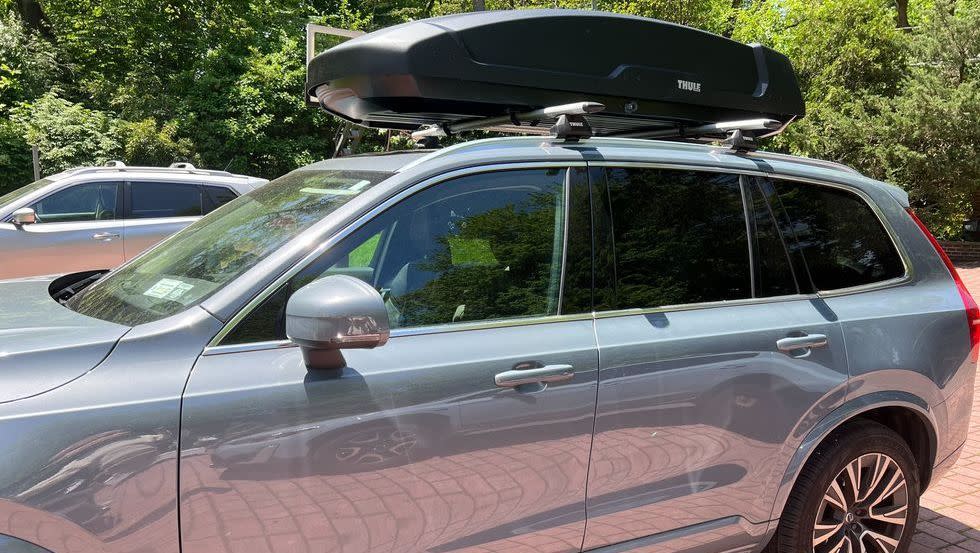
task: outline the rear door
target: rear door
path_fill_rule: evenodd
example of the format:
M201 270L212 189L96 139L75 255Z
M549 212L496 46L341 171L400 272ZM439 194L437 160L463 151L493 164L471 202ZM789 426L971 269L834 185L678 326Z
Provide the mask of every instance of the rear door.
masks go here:
M29 206L37 215L37 223L19 226L9 234L9 243L4 244L5 253L9 252L8 267L2 274L7 277L74 272L84 270L111 269L124 262L123 233L123 221L118 216L121 194L121 182L87 182L72 185L52 193Z
M595 410L598 355L590 310L592 270L589 197L585 169L547 166L463 175L421 190L374 218L297 273L245 317L213 348L206 350L190 376L183 401L180 473L181 540L183 553L227 553L264 550L305 552L388 553L511 551L574 553L580 550L585 530L586 483ZM299 349L284 340L283 311L290 294L312 280L331 274L350 274L375 286L386 299L393 330L390 342L374 350L344 350L347 366L341 372L308 370ZM511 380L533 369L548 376L520 385Z
M128 183L126 196L128 209L125 230L125 255L127 260L135 256L198 219L204 213L205 203L200 183L191 182L143 181L135 180Z
M755 178L717 172L655 168L610 166L592 169L597 208L596 327L600 358L596 431L590 470L586 549L628 542L640 552L700 546L711 552L752 544L767 528L775 493L788 461L807 426L844 400L847 373L841 329L832 310L797 282L800 270L776 226L770 187Z

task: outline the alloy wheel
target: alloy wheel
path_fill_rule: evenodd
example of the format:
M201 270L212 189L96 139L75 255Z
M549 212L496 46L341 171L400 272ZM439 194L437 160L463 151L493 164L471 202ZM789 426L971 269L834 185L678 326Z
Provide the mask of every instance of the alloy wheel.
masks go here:
M890 456L879 453L867 453L847 464L831 482L822 499L817 511L813 534L813 553L893 553L897 550L908 519L909 495L906 477L899 465Z

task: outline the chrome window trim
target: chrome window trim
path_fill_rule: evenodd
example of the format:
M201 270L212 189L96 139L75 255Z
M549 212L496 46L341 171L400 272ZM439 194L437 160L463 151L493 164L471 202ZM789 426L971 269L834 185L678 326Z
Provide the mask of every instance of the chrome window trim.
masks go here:
M385 211L407 198L426 189L452 179L475 174L499 171L544 168L559 168L588 167L587 161L535 161L530 162L502 163L464 167L429 177L409 186L375 206L339 231L335 233L307 254L254 297L228 321L206 346L205 353L216 347L229 347L233 345L220 346L220 342L252 311L280 287L330 248ZM399 336L398 330L410 329L393 329L390 336ZM566 175L566 196L568 196L568 179ZM464 326L469 323L456 323ZM491 324L498 321L486 321ZM439 327L452 325L438 325Z
M478 321L459 323L453 323L394 329L390 333L390 338L454 333L463 331L484 330L553 324L568 322L592 320L596 314L590 312L568 315L559 315ZM207 346L201 356L209 356L243 352L293 348L298 346L290 340L273 340L251 343Z
M794 301L819 299L819 294L795 294L758 298L750 298L735 300L727 300L670 305L648 308L632 308L604 311L593 313L596 319L612 318L660 313L665 313L740 306L747 306Z

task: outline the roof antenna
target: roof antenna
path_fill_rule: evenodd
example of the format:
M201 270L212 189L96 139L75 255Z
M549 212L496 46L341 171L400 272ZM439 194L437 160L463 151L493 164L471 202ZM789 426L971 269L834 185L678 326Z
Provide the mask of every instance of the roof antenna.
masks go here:
M584 115L580 114L562 114L558 118L554 126L551 127L550 132L556 138L572 143L577 142L583 138L589 138L593 136L592 129Z

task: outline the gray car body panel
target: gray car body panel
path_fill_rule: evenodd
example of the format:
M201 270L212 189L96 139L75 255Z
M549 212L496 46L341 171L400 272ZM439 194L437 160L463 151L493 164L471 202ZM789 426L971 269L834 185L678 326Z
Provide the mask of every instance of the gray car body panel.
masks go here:
M118 339L129 329L123 326L87 317L66 309L53 300L48 290L51 281L45 278L9 282L4 287L4 295L0 296L0 372L3 384L0 388L0 404L43 393L62 385L92 369L106 357Z
M488 545L502 550L528 536L569 552L576 540L600 551L759 550L772 529L801 467L830 431L871 408L902 407L921 416L935 440L933 459L937 475L954 460L965 438L975 372L970 362L963 306L949 274L925 237L905 214L902 193L840 167L764 154L742 155L697 145L600 138L571 145L534 137L471 142L435 152L329 160L317 168L395 170L395 175L355 198L194 309L126 331L87 319L85 331L122 333L106 358L90 368L66 355L35 371L76 377L43 393L0 404L0 451L12 452L0 465L0 533L54 551L176 553L181 550L249 551L265 547L321 551L342 542L345 551L454 551ZM601 313L548 321L400 332L378 350L344 351L349 368L332 376L305 370L299 349L286 343L207 347L223 326L280 276L401 197L458 172L527 164L639 164L797 178L846 187L872 199L910 265L906 277L884 285L766 301L631 313ZM421 429L429 445L405 462L374 471L331 471L312 461L324 443L372 426ZM529 394L495 387L492 375L528 358L576 364L575 380ZM784 359L770 347L773 338L799 326L826 330L831 344L807 360ZM690 455L643 470L615 458L616 450L599 444L619 437L641 451L676 444ZM643 529L624 530L620 542L585 530L585 505L597 523L627 523L640 515ZM39 281L0 282L0 299L8 297ZM53 317L75 315L50 299L39 311ZM11 313L7 327L30 326L30 313ZM222 527L217 516L239 512L240 527ZM766 407L764 421L759 402L778 391L789 396ZM73 342L67 333L51 337L53 350ZM705 441L700 450L683 449L684 440ZM307 521L293 520L292 509L306 510ZM456 490L446 475L466 476ZM598 400L595 446L590 444ZM698 510L703 497L716 507ZM0 337L0 350L14 342ZM525 470L535 462L547 470Z

